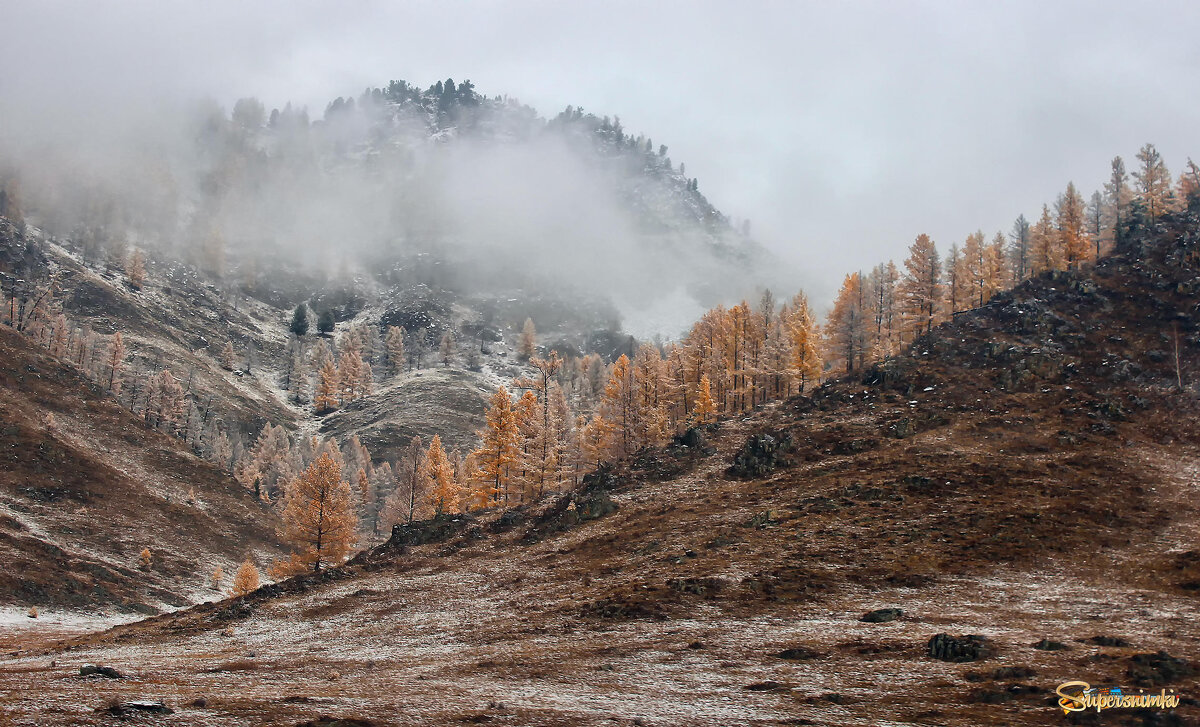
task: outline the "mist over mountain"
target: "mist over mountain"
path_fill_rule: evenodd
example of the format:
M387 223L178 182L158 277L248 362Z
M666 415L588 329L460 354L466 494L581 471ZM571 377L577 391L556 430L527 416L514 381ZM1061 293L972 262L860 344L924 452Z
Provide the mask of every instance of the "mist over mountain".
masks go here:
M772 257L708 201L684 165L671 159L668 147L623 129L619 117L599 116L571 106L547 120L513 98L481 95L469 81L446 79L422 90L401 80L330 102L318 118L291 106L269 110L255 98L242 98L228 111L211 101L150 111L106 112L94 126L88 118L22 119L0 139L0 161L7 177L17 179L25 216L53 233L85 240L87 254L98 258L129 245L158 249L217 274L265 275L279 267L321 274L378 273L420 256L441 266L426 282L476 293L545 288L611 301L640 335L676 335L697 310L721 302L733 302L784 276Z

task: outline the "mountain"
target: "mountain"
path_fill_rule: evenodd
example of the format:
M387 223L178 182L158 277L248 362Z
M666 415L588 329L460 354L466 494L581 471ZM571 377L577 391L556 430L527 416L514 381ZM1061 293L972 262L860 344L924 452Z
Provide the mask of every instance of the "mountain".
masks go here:
M1200 633L1192 618L1200 575L1197 495L1200 447L1194 386L1200 351L1200 221L1182 212L1130 240L1088 269L1042 274L935 328L901 355L742 418L731 419L588 476L581 489L527 508L452 516L394 529L389 541L340 567L266 586L245 597L167 614L47 649L9 654L0 667L10 714L94 720L96 708L163 696L180 724L267 722L307 724L452 724L508 721L523 724L1043 724L1058 717L1053 686L1070 680L1194 694L1200 682L1193 652ZM1193 702L1168 715L1117 714L1124 723L1196 724ZM135 678L100 682L72 678L84 661L111 665Z
M279 557L274 533L278 518L235 481L210 464L195 457L180 440L152 431L72 366L52 358L6 326L0 329L0 407L4 412L0 429L0 543L6 567L0 575L0 605L28 604L91 609L108 607L127 612L151 613L221 596L219 590L208 587L215 567L232 574L246 554ZM144 547L151 551L149 568L139 558Z

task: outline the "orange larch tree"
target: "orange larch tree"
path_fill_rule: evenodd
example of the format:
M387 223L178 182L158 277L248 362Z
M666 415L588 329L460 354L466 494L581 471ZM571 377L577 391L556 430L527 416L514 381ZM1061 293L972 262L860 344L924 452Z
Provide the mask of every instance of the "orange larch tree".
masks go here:
M427 499L435 517L450 513L460 512L461 507L461 491L455 478L452 466L444 450L440 436L434 435L425 458L426 477L432 485Z
M510 487L520 455L519 433L513 403L508 391L504 386L500 386L491 398L486 416L486 427L480 431L481 444L473 453L478 469L471 475L475 485L472 506L485 507L489 505L508 501Z
M939 313L941 293L939 257L934 242L925 234L919 234L909 249L909 254L904 263L905 271L898 288L902 313L914 338L931 330Z
M350 484L341 477L340 465L326 452L316 460L294 481L289 489L280 536L297 550L298 561L318 572L322 565L337 564L344 558L355 540L355 520L351 505L352 499Z

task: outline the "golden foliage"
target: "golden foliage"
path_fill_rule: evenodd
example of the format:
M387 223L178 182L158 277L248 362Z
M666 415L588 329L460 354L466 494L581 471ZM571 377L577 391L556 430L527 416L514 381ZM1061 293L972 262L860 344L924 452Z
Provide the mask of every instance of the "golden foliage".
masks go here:
M355 520L351 504L350 484L342 479L340 466L329 453L323 453L290 486L283 515L283 527L279 535L296 549L300 560L317 572L323 564L338 564L346 555L355 539Z
M243 562L236 573L233 582L231 595L234 597L240 597L249 594L258 588L260 584L260 579L259 572L257 568L248 556Z

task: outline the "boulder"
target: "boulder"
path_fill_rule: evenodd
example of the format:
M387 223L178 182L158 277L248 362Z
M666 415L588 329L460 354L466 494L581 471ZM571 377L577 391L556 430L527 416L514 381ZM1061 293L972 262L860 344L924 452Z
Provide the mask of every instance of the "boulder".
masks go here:
M869 623L880 623L889 622L900 618L903 614L902 609L896 608L883 608L871 611L864 614L859 618L859 621Z
M931 637L927 645L928 655L939 660L958 663L974 661L985 658L991 654L992 650L987 639L978 635L952 636L946 633L940 633Z
M111 667L101 665L85 664L80 669L80 677L98 676L115 679L122 679L125 677L119 671Z

